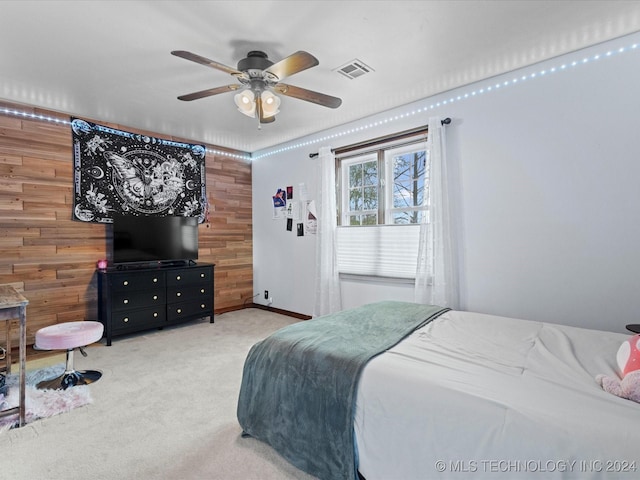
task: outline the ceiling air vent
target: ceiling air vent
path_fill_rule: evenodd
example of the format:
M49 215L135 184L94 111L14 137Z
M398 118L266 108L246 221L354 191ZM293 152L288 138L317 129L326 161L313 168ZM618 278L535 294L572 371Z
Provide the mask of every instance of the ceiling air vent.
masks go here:
M336 69L337 72L351 79L354 79L374 71L373 69L358 59L355 59L350 62Z

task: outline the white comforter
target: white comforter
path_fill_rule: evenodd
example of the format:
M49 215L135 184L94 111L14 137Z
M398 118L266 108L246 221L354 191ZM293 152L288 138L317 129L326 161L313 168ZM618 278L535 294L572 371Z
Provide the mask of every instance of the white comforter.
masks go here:
M355 424L360 473L368 480L399 480L443 478L473 479L480 478L614 478L631 479L640 478L640 404L619 398L603 391L593 378L600 373L615 375L615 354L627 335L457 311L451 311L417 331L390 351L375 358L365 367L358 388Z

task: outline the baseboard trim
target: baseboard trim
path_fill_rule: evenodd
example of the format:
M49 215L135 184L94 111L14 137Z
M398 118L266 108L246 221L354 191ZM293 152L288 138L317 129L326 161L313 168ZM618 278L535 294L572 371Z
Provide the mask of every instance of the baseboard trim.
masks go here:
M215 314L220 314L232 311L242 310L248 308L256 308L284 315L303 320L308 320L312 318L311 316L302 314L299 313L281 309L254 303L247 303L246 305L242 305L220 309L215 310Z

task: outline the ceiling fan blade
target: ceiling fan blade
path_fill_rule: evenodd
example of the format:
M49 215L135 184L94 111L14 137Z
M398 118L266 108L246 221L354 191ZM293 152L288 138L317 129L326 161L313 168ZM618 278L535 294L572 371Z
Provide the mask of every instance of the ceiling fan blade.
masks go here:
M235 84L228 85L214 88L188 94L177 97L180 100L186 101L190 101L206 97L237 90L242 87L241 85Z
M278 83L272 88L283 95L299 99L318 104L319 105L331 108L337 108L341 105L342 101L340 98L335 97L298 87L286 84Z
M214 61L196 54L186 51L177 50L171 52L171 54L206 66L237 76L238 75L243 75L243 73L234 68L225 65Z
M270 66L266 71L276 76L280 80L297 73L312 67L318 65L319 61L312 55L304 51L299 51L293 54Z
M270 117L264 117L264 112L262 104L262 100L260 97L256 98L256 108L258 115L260 125L261 124L271 123L275 121L275 115Z

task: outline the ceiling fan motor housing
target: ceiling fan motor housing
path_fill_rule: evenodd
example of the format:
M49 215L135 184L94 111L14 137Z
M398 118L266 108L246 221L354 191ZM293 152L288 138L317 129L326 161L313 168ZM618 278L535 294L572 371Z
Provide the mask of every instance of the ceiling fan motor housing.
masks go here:
M265 70L274 64L268 58L267 54L261 51L250 51L247 55L247 57L243 59L238 62L237 67L239 71L246 72L252 70Z

